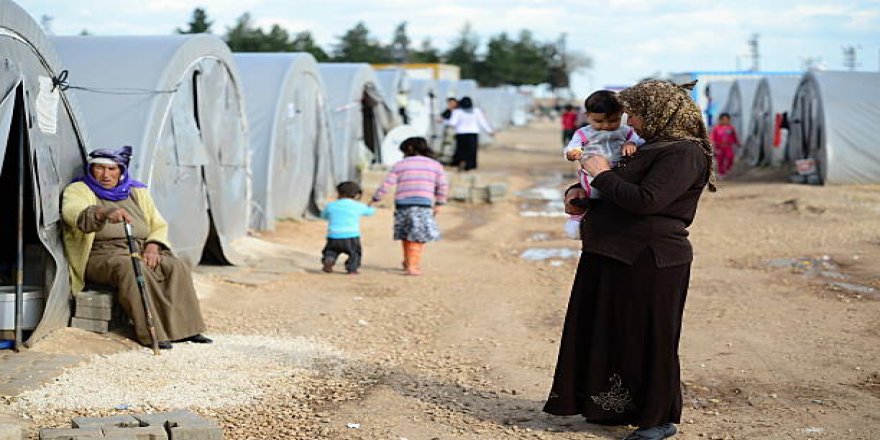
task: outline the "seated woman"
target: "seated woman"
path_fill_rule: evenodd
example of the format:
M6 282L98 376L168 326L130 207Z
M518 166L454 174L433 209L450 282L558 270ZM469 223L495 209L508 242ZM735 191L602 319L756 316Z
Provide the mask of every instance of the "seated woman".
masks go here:
M156 336L162 349L172 349L171 342L184 342L209 343L213 341L201 334L205 328L189 267L172 255L167 238L168 225L158 211L145 185L128 177L128 168L132 149L128 145L116 150L99 149L89 154L84 177L77 179L65 188L62 199L62 214L64 221L64 244L70 270L71 288L74 293L80 292L86 282L115 286L118 290L118 300L124 311L133 323L137 340L147 347L151 342L143 304L137 284L122 222L132 223L134 237L142 251L143 273L155 323Z

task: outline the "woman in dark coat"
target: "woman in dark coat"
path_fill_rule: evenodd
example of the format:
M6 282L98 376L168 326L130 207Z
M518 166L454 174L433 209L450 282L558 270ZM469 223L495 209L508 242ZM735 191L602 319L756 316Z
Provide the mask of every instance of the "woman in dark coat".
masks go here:
M678 348L681 324L693 255L686 228L692 223L700 196L705 186L714 192L713 156L700 110L688 94L693 84L679 86L665 81L649 80L625 90L619 94L629 116L629 123L646 142L637 153L614 169L600 156L589 157L584 165L586 171L595 177L591 185L601 192L603 198L593 202L581 225L583 252L578 266L565 321L554 380L544 411L556 415L583 415L589 423L639 426L626 440L664 439L675 434L682 410ZM566 193L566 210L570 213L583 213L571 200L584 197L583 190L575 185Z

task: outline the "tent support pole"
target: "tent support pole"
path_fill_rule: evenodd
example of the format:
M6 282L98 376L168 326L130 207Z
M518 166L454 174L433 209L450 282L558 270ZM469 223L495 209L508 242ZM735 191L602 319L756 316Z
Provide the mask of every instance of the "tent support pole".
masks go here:
M14 348L16 352L20 351L23 340L21 326L23 315L23 308L24 260L24 228L25 156L26 152L25 137L27 128L25 122L24 106L22 105L19 110L17 125L18 135L18 192L17 215L16 260L15 285L15 308L14 331Z

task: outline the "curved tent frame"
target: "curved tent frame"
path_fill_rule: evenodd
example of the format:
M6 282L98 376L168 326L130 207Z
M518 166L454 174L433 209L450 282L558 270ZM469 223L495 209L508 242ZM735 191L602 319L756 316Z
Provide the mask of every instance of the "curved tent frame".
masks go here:
M435 123L437 116L443 111L440 107L445 101L438 98L436 91L436 84L435 80L429 79L410 79L409 83L408 106L407 110L410 117L410 125L424 136L433 145L432 141L435 137L436 129Z
M384 134L392 128L392 115L381 94L375 72L370 65L362 63L319 63L319 70L326 88L328 105L333 136L333 173L336 183L349 180L359 180L359 168L365 167L375 160L381 145Z
M63 221L60 216L60 199L63 188L76 176L82 175L85 161L86 134L78 121L82 121L74 98L53 85L52 79L60 76L62 65L50 41L28 13L12 1L0 0L0 49L5 67L0 75L0 130L6 142L0 152L0 164L18 162L19 148L23 147L27 156L24 175L26 189L24 224L24 284L39 286L41 295L25 305L25 316L29 307L41 308L41 316L34 328L21 328L32 331L24 345L29 345L57 329L66 327L70 318L70 301L71 295L68 264L65 257L62 238ZM0 250L4 265L8 256L15 257L17 234L9 229L17 229L17 215L6 215L0 229ZM3 166L0 183L5 190L7 184L18 182L18 168ZM17 209L13 194L5 193L11 209Z
M302 218L311 211L316 215L332 191L333 179L331 171L331 137L324 85L315 58L307 53L237 53L234 57L240 71L245 94L249 125L250 142L252 150L253 189L251 222L253 229L274 230L276 218Z
M751 147L744 142L750 137L750 113L752 108L752 104L759 79L737 79L732 84L730 90L729 95L724 107L724 112L729 114L731 119L731 124L736 129L738 138L742 146L735 153L736 159L741 159L755 153L749 153Z
M749 150L747 159L751 166L766 165L781 165L785 159L785 145L774 145L774 133L776 126L775 122L777 115L787 114L790 110L796 88L801 79L793 77L772 76L763 78L759 82L756 90L750 115L750 136L745 143L753 148Z
M239 78L230 50L219 37L205 34L193 35L105 37L94 36L72 37L55 37L53 41L70 72L70 85L87 88L75 92L82 105L94 148L134 146L136 156L132 166L133 177L147 183L160 211L171 226L169 234L175 253L190 264L196 264L204 257L223 263L235 261L230 242L246 235L248 226L250 187L247 129Z
M880 153L876 147L876 130L880 116L880 73L866 72L807 72L799 83L793 101L790 120L790 131L788 147L789 160L815 159L821 183L834 184L880 183Z
M408 108L407 108L410 85L408 76L405 69L401 68L394 67L390 68L380 69L375 71L380 90L385 102L393 116L392 124L395 126L403 124L409 124Z

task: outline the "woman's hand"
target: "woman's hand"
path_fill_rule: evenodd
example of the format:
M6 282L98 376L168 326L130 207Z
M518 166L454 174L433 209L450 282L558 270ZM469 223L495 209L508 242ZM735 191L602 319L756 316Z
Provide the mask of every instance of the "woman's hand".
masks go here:
M587 212L585 208L573 205L571 201L575 199L582 199L587 197L586 192L583 188L578 187L568 190L566 193L564 201L565 209L565 213L571 215L581 215Z
M594 178L603 172L610 170L610 164L608 160L603 156L593 154L595 155L589 155L586 159L582 161L582 167L588 174Z
M144 262L149 268L154 269L157 267L160 261L159 246L157 243L147 243L142 253L142 257Z
M97 217L99 221L107 221L111 223L121 223L119 222L133 223L133 217L123 208L106 208L100 207L97 213Z

